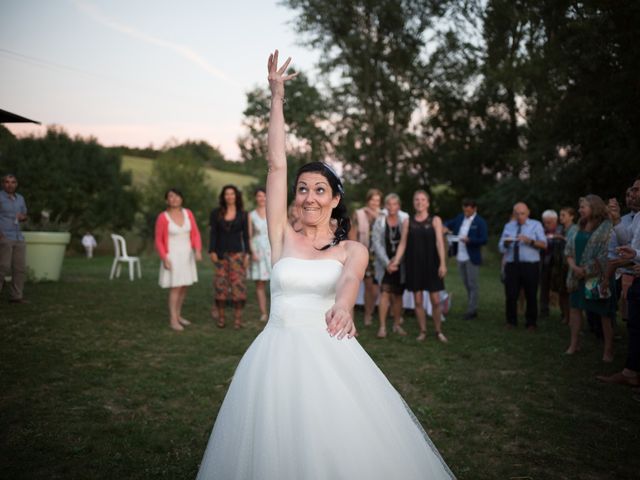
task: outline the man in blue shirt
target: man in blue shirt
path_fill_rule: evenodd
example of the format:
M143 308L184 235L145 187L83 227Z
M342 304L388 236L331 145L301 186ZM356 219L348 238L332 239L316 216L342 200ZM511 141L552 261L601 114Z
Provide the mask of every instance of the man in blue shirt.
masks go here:
M27 303L23 298L23 289L26 273L26 248L19 224L27 220L27 209L23 196L15 192L18 185L16 177L10 173L2 177L2 191L0 191L0 291L1 291L6 277L11 275L12 279L9 293L10 303Z
M468 303L467 310L463 318L469 320L477 317L477 311L479 294L478 277L478 269L482 262L481 247L487 243L487 225L484 219L477 214L477 203L471 199L464 199L462 203L463 212L453 219L445 222L445 233L452 233L458 237L450 250L450 255L456 257L460 274L468 295Z
M507 327L512 328L517 325L517 302L520 290L524 290L526 301L526 326L528 330L535 331L537 327L537 296L540 268L540 251L546 248L547 242L542 224L538 221L529 218L530 210L524 202L514 204L513 213L513 219L505 225L499 241L499 250L503 254L505 262L505 280L506 314Z

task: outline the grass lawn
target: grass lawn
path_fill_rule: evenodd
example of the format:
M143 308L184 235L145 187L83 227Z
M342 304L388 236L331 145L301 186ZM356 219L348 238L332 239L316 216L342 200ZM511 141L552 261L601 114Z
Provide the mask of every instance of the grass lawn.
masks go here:
M246 309L247 329L217 329L208 317L212 274L207 264L200 265L201 282L190 289L184 316L195 323L180 335L170 330L166 319L166 293L157 286L158 261L154 257L143 258L143 280L131 283L124 274L119 280L108 281L110 257L86 258L66 258L61 282L26 285L27 305L7 305L4 291L0 308L1 347L0 479L183 479L194 478L219 407L240 357L259 331L258 312L253 300ZM582 352L574 357L563 356L569 335L556 316L541 322L538 334L503 329L503 294L495 265L481 268L481 318L471 322L461 320L464 294L453 262L446 286L454 293L454 307L443 329L451 341L443 346L430 337L426 343L417 344L415 319L407 314L405 324L411 336L376 340L374 328L361 329L360 342L407 401L459 479L638 479L640 442L640 406L627 388L600 384L594 376L621 368L626 348L626 332L620 326L616 361L612 367L601 364L601 344L585 333Z
M205 171L207 184L217 192L223 186L227 184L234 184L241 189L256 182L256 178L252 176L218 170L206 166ZM131 171L132 175L133 184L138 187L145 185L152 173L153 160L141 157L122 155L122 171Z

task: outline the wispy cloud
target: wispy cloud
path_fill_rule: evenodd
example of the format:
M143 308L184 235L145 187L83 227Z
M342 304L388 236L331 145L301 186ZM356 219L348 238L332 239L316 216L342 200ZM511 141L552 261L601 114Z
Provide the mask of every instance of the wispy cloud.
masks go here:
M146 43L170 50L186 59L215 78L221 80L230 85L237 86L238 82L234 81L228 74L210 64L204 57L187 46L172 42L146 34L130 26L121 23L107 16L100 11L98 7L88 2L80 0L73 1L79 9L94 20L107 27L133 37Z

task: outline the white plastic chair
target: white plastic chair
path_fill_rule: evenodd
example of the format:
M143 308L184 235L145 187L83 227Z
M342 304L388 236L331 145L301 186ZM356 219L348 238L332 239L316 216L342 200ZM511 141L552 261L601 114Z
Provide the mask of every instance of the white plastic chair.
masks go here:
M121 269L121 263L129 263L129 272L130 280L134 281L134 264L137 265L138 278L141 278L141 266L139 257L131 256L127 255L126 242L122 236L115 234L111 234L111 237L114 243L115 256L110 275L110 280L112 280L115 276L119 278Z

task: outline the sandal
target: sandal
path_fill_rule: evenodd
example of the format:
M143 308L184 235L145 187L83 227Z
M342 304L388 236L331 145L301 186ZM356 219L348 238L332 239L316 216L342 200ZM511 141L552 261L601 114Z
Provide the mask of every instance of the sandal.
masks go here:
M422 330L416 339L418 341L422 341L426 340L427 337L426 330Z
M407 332L399 325L393 325L392 329L393 333L397 334L401 336L406 336L407 334Z
M376 337L379 339L384 339L387 337L387 333L386 329L382 328L378 330Z
M441 332L436 332L436 338L442 343L448 343L448 340L445 335Z
M241 320L236 320L235 319L233 328L236 330L238 330L244 327L244 326Z
M219 318L216 323L216 324L218 328L225 328L225 320L223 318Z

